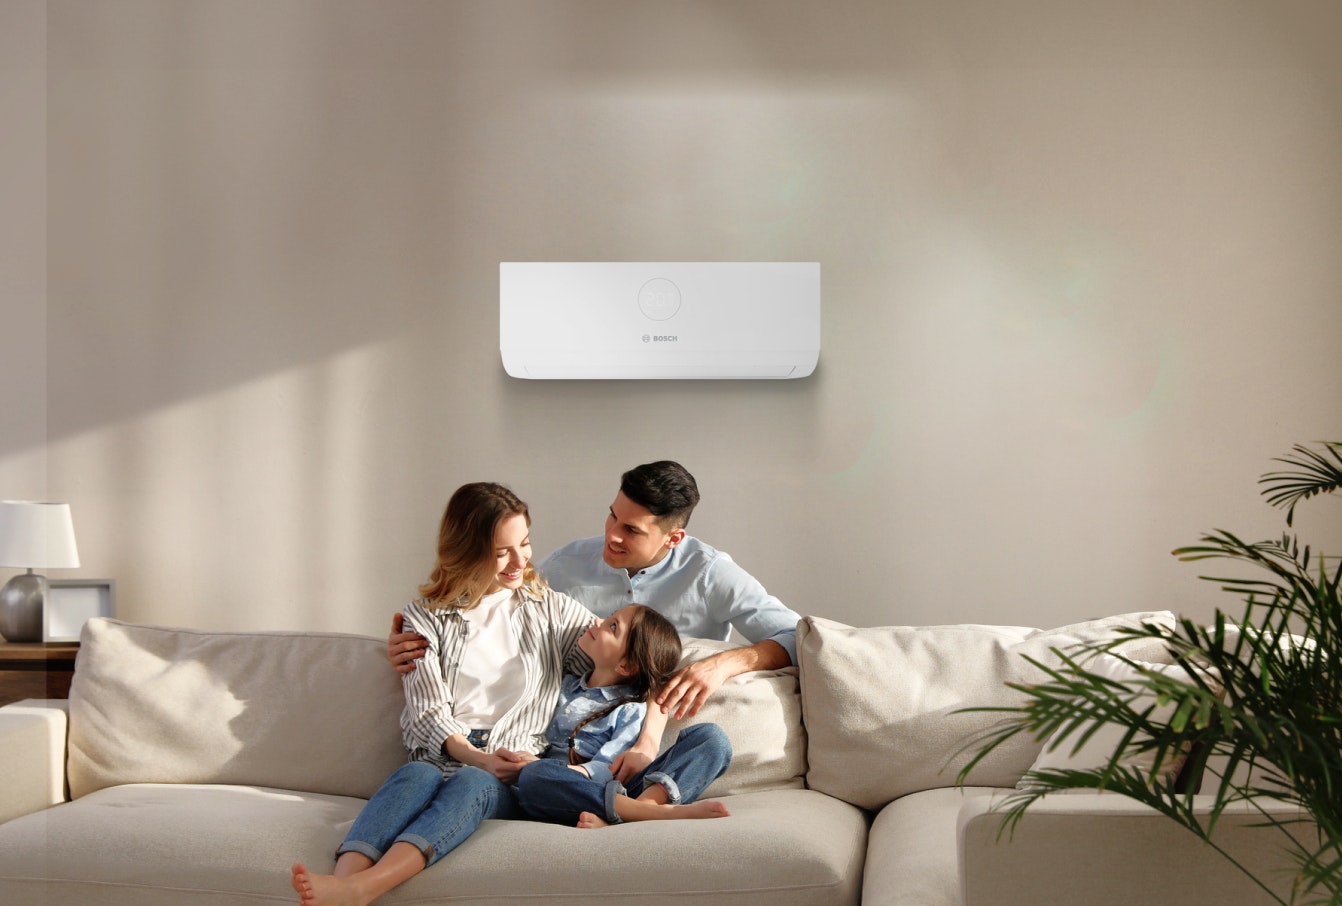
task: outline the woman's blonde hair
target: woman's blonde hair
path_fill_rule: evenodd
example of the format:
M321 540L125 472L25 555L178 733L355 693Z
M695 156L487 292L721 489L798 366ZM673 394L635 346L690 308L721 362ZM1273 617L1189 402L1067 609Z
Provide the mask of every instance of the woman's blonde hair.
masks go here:
M428 581L419 587L419 594L434 607L453 607L467 611L477 606L497 575L495 536L498 526L508 518L521 514L529 528L531 524L528 506L509 489L497 483L477 482L458 487L447 504L439 528L436 561ZM524 568L522 588L539 595L547 587L529 559Z

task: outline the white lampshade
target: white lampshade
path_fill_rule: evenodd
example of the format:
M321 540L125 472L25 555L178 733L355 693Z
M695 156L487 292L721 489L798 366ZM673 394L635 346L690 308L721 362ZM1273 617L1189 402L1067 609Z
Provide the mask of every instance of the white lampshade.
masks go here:
M74 568L80 565L70 509L67 503L0 501L0 566L26 568Z

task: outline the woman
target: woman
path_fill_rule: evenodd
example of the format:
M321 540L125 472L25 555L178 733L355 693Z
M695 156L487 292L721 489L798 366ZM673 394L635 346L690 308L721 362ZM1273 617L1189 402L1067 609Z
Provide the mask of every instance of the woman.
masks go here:
M419 589L422 597L405 608L405 622L430 641L419 668L402 677L407 701L400 721L411 761L396 771L366 805L341 845L332 875L315 875L300 864L292 866L292 886L307 906L366 904L423 870L465 840L485 819L523 817L511 788L521 769L547 747L546 733L565 673L587 674L593 664L577 644L597 618L575 600L549 589L530 564L529 511L509 489L494 483L473 483L461 487L450 498L440 525L436 563L429 581Z

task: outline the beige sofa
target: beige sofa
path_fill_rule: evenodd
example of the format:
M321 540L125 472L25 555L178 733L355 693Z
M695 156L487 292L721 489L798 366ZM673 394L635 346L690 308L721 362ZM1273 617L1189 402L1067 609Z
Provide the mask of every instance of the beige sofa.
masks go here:
M798 626L799 668L739 677L725 685L699 718L720 723L734 741L734 764L706 794L728 803L730 819L634 824L596 831L524 822L489 821L455 853L378 902L397 904L589 902L939 905L1176 902L1253 904L1270 900L1184 831L1116 796L1065 796L1043 802L1010 839L998 839L999 816L990 810L1030 766L1043 746L1023 739L978 766L964 789L954 786L964 740L986 727L991 715L955 713L963 706L1010 700L1005 681L1029 679L1022 653L1046 658L1049 648L1103 635L1132 615L1051 630L986 626L854 628L812 617ZM404 758L399 735L400 685L386 662L384 640L344 635L211 632L133 625L99 618L86 625L69 702L31 701L0 708L0 904L238 904L290 902L289 865L296 860L322 870L366 798ZM1222 838L1259 868L1286 863L1246 817L1230 816ZM687 660L721 649L718 643L689 641Z

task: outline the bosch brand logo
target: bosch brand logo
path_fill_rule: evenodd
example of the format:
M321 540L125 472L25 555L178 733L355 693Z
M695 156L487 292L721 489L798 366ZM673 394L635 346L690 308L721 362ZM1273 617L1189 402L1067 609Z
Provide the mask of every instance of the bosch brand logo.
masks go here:
M673 343L678 341L678 337L674 335L655 335L651 338L654 343L661 342L671 342Z

